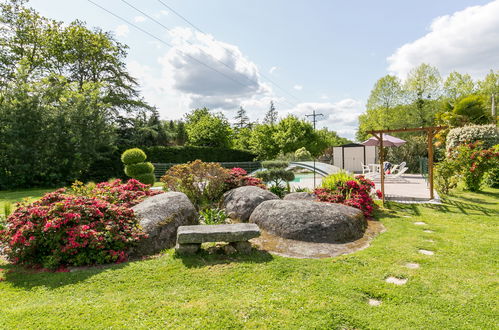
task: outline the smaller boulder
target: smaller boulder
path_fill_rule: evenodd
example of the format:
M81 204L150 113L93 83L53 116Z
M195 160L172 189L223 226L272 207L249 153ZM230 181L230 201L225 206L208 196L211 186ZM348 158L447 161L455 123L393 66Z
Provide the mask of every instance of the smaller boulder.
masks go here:
M248 221L254 209L264 201L279 199L278 196L264 189L254 186L245 186L236 188L229 191L224 194L222 200L222 205L230 218L239 220L244 222Z
M180 192L166 192L146 199L132 208L139 219L139 224L148 235L148 238L140 241L131 254L135 256L142 256L157 253L164 249L175 247L178 226L193 225L198 224L198 215L195 208L186 195Z
M286 195L283 199L284 200L308 200L313 201L317 200L317 198L315 194L307 192L293 192L295 193L290 193Z

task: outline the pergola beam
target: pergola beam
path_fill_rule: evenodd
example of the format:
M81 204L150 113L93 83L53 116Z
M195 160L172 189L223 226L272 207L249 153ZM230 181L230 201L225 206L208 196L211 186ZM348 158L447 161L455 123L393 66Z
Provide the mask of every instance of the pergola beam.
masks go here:
M380 147L379 151L381 184L382 200L383 206L385 201L385 186L384 163L384 155L383 151L384 147L383 142L383 134L386 133L407 132L426 131L428 138L427 142L428 146L428 170L430 190L430 199L434 199L434 182L433 159L434 155L433 150L433 139L435 134L439 131L448 127L446 126L434 126L432 127L406 128L400 129L372 130L367 132L375 137L379 142Z

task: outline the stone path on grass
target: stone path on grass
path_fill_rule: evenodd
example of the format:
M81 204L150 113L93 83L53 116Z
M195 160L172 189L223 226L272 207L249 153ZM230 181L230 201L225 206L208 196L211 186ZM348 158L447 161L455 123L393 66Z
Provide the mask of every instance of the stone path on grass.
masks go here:
M402 278L392 276L385 278L385 282L392 284L399 285L404 285L408 282L408 278ZM383 303L381 300L370 298L367 303L371 306L379 306ZM419 269L420 267L419 263L407 262L404 266L409 269ZM418 252L423 255L432 256L435 254L434 251L423 249L419 249ZM414 225L419 226L425 226L428 224L422 221L418 221L413 223ZM429 233L434 233L434 230L426 229L422 232ZM434 243L435 241L431 239L427 239L424 241ZM403 216L406 217L408 216Z

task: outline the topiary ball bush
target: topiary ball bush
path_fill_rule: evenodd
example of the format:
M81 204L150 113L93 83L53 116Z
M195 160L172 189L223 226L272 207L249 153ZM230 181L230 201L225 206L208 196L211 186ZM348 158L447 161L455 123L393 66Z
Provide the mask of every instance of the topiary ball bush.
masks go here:
M133 149L129 149L124 152L123 153L121 157L121 161L126 165L138 163L141 163L145 161L147 157L145 153L145 152L138 148L131 148Z
M154 173L147 173L143 174L140 174L135 177L137 180L144 184L151 185L152 185L155 183L156 179Z
M153 173L154 169L154 166L149 162L140 162L142 163L130 164L126 165L125 168L125 174L130 177L135 178L140 175L144 174Z

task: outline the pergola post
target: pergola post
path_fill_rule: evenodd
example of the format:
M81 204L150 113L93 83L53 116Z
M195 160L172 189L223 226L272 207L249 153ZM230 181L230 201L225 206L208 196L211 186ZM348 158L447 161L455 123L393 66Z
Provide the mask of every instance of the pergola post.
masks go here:
M433 140L435 133L443 129L447 128L447 126L438 126L434 127L406 128L400 129L396 129L376 130L366 132L372 135L379 141L380 151L379 149L381 184L382 200L383 206L385 201L385 190L384 184L385 178L383 165L384 161L383 148L383 133L404 132L408 132L423 131L427 132L428 136L427 145L428 143L428 171L429 179L430 199L434 199L434 180L433 159L434 155L433 144Z
M433 142L434 132L431 128L430 130L429 128L427 138L428 136L428 165L430 193L430 199L433 200L434 198L434 184L433 157L434 159L433 150Z

